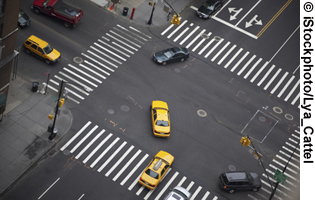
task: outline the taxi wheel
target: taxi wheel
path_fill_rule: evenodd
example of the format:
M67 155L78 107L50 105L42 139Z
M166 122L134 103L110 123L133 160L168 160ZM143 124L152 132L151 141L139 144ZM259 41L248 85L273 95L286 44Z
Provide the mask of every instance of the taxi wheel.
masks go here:
M27 54L31 54L31 51L29 49L25 49L25 51Z
M64 25L65 27L70 28L71 27L71 23L67 22L65 22Z
M45 59L45 63L49 65L50 63L51 65L51 61L47 59Z

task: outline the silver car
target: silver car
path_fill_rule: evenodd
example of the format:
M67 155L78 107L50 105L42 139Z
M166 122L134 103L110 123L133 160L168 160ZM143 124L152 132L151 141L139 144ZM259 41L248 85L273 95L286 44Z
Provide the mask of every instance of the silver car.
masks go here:
M174 187L171 191L164 199L165 200L186 200L190 199L191 195L192 194L188 192L185 188L179 186L175 186L177 187Z

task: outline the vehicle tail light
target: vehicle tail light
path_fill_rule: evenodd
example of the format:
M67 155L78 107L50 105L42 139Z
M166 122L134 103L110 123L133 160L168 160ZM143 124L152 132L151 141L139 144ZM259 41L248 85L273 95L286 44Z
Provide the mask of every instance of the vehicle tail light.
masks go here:
M159 133L155 130L154 132L157 133Z
M224 188L227 188L225 185Z
M169 134L170 134L170 132L166 133Z
M152 185L152 187L155 187L155 185Z
M141 180L142 180L141 176L140 179Z

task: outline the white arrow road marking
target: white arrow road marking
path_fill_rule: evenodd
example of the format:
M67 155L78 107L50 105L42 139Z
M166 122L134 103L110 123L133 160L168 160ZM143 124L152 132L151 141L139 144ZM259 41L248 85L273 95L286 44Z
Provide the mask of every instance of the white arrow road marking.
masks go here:
M235 20L237 15L244 9L242 8L241 8L237 10L236 11L235 7L231 7L233 8L228 8L228 9L230 13L235 12L235 14L234 15L230 15L230 21Z
M262 21L260 19L259 22L256 18L259 16L257 15L255 15L250 21L245 23L245 28L247 28L251 26L252 26L253 21L255 21L255 25L262 25Z

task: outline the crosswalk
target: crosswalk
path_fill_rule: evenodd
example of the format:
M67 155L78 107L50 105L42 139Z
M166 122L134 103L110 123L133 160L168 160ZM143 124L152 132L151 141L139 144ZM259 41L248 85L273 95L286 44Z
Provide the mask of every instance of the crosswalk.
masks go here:
M117 68L121 66L145 44L152 37L143 33L137 29L130 26L127 28L118 24L103 36L93 43L86 52L81 53L82 58L79 58L75 65L69 64L60 71L59 73L49 80L48 88L58 93L59 91L61 79L67 82L65 89L64 96L68 99L78 104L82 101L101 84L105 81L107 77L114 73ZM46 82L42 84L46 86Z
M200 26L196 26L192 23L188 24L188 20L183 20L180 25L176 27L172 24L163 31L161 35L188 49L192 52L196 52L200 55L212 62L214 62L218 65L230 70L231 72L235 72L239 76L250 81L250 83L255 84L274 95L286 102L299 107L299 101L300 95L299 88L300 82L299 77L284 71L282 68L277 68L274 64L270 63L272 61L263 61L263 58L259 58L257 55L253 55L248 51L218 36L213 36L212 32L207 32L206 29L202 29Z
M300 186L300 155L299 150L300 152L299 146L300 134L298 130L295 130L295 134L291 134L291 136L276 156L276 157L266 170L269 175L263 174L261 178L262 186L259 192L253 194L249 194L250 199L256 200L265 199L269 199L272 191L270 184L268 180L268 176L270 178L271 182L276 183L277 181L273 178L277 169L281 171L286 167L284 174L287 178L284 184L279 183L275 194L273 199L284 200L288 200L296 198L296 195L299 190ZM288 164L286 168L287 162Z
M121 138L115 137L113 133L106 134L106 130L101 128L97 125L92 125L92 121L88 121L79 131L60 148L60 151L69 151L77 162L81 162L95 171L110 179L114 182L118 182L122 186L126 186L128 190L133 192L138 196L144 196L143 199L152 199L156 200L164 198L168 194L168 189L177 186L185 187L192 195L191 200L197 199L206 200L217 200L218 196L211 196L211 193L179 172L174 167L170 168L164 178L156 189L150 190L139 184L138 181L143 171L153 155L151 157L146 153L125 141L121 141Z

